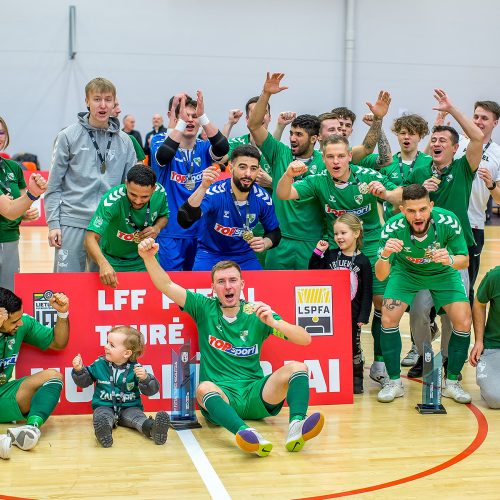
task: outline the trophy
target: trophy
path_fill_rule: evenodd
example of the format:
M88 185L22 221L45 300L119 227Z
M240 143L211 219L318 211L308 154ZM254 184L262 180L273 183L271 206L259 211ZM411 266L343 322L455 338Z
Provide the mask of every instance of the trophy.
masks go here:
M441 352L434 355L432 347L429 343L423 343L424 350L422 400L422 404L416 404L416 410L422 414L445 414L447 413L444 407L441 403L442 366L442 356Z
M172 350L172 408L170 420L173 428L177 430L197 428L201 427L197 419L195 408L195 394L196 374L194 361L196 357L190 358L190 343L189 341L181 347L178 353Z

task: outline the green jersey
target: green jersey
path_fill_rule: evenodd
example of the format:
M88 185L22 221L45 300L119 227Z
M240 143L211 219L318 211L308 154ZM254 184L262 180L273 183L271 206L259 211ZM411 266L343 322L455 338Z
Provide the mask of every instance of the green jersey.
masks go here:
M283 236L292 239L303 241L316 242L323 237L324 229L324 214L320 206L314 198L305 198L298 200L281 200L275 195L277 184L291 162L296 159L288 146L276 140L269 132L267 138L260 148L269 163L271 170L270 174L273 180L273 200L277 217L280 223L280 229ZM308 171L304 174L295 179L295 181L320 173L326 169L320 152L315 150L309 161L301 159L308 167Z
M145 271L144 261L138 254L137 247L138 241L135 240L136 233L140 232L146 227L153 225L159 217L168 217L169 212L164 188L158 182L148 204L140 209L133 209L128 199L125 184L119 185L106 192L102 198L93 217L86 229L101 235L100 246L102 252L113 268L118 271Z
M452 162L440 175L441 176L438 190L430 193L430 200L435 202L435 206L451 211L457 216L462 226L466 242L468 246L474 246L474 239L468 216L469 201L475 174L471 169L465 155L459 159ZM433 177L432 158L429 158L427 162L414 169L407 179L405 185L414 184L423 184L425 180Z
M14 161L0 158L0 194L4 194L10 196L14 199L21 197L21 190L26 189L26 184L24 178L22 169L18 163ZM0 243L12 242L19 240L19 226L22 220L22 216L14 220L10 220L0 215Z
M384 176L376 171L355 165L351 165L349 180L344 183L335 183L327 170L325 170L319 174L308 177L293 185L301 198L314 199L318 202L329 221L328 228L330 233L334 221L341 215L347 212L356 215L363 221L364 241L378 241L382 225L377 211L377 197L371 193L361 194L359 189L361 184L368 184L373 181L380 181L388 191L397 187Z
M137 160L138 162L142 162L145 158L146 156L143 149L137 140L133 135L129 135L129 136L131 140L136 154Z
M228 140L229 146L228 158L231 160L231 155L233 150L238 146L250 144L250 134L246 134L241 136L232 138ZM260 167L267 173L271 175L271 168L265 156L261 154L259 162Z
M260 363L260 354L263 341L271 334L281 335L262 322L253 311L248 302L240 301L240 308L235 321L229 322L224 317L217 297L206 297L188 290L185 304L183 310L193 317L197 325L200 354L201 354L199 381L210 381L216 384L229 385L236 389L245 387L249 384L263 377L263 373ZM280 316L273 312L274 319L281 320Z
M423 276L439 276L439 280L446 280L448 275L458 272L450 266L433 262L430 255L433 249L446 248L451 255L468 255L468 250L460 223L457 217L450 211L434 207L431 212L431 220L428 231L422 239L418 239L412 234L410 226L403 213L398 214L390 219L383 228L380 239L378 253L381 254L387 241L392 237L403 241L403 248L401 252L391 254L390 261L395 270L400 274L411 273Z
M484 333L484 349L500 349L500 331L499 327L500 323L500 266L496 266L487 273L483 279L478 289L476 298L482 304L490 303L489 311Z
M39 323L31 316L23 313L22 318L23 325L19 327L13 335L3 334L0 333L0 371L6 375L8 381L11 377L18 358L21 345L24 342L44 350L46 350L54 340L54 330Z

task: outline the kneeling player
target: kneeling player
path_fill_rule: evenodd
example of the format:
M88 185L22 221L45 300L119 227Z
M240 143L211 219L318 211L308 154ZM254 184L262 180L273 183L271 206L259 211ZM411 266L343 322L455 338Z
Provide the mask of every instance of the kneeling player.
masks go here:
M260 419L278 414L286 398L290 411L290 423L285 445L289 452L300 451L306 441L318 435L324 425L324 416L319 412L306 417L309 397L309 381L307 365L300 362L291 362L265 377L260 364L260 354L263 341L272 334L299 345L308 345L312 337L301 327L285 322L267 305L261 302L251 304L239 299L244 286L239 265L232 261L221 261L212 268L212 288L215 296L209 298L185 289L172 281L160 266L155 257L159 247L152 238L140 242L138 249L156 288L177 304L195 320L198 330L199 346L201 355L199 383L197 390L197 400L206 419L227 429L235 435L238 446L245 451L267 457L273 445L261 436L256 429L249 427L242 419ZM223 347L229 344L231 349Z
M400 358L402 345L399 328L401 318L419 290L430 290L437 312L446 312L453 327L448 349L449 354L447 375L442 394L460 403L469 403L472 399L457 380L466 358L470 339L471 311L466 292L457 270L468 267L468 252L462 229L458 220L452 212L434 207L425 188L417 183L403 188L401 213L391 218L383 228L379 246L379 258L375 267L377 278L382 280L390 276L383 298L381 347L390 379L377 394L379 402L390 402L405 393L400 377Z

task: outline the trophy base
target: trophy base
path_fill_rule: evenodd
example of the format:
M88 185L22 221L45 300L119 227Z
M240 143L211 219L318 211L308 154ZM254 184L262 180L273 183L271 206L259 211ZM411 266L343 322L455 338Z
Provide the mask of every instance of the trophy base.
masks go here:
M200 423L196 420L191 420L187 419L185 420L171 420L170 423L171 427L175 430L182 430L200 428L202 427Z
M417 404L415 408L420 414L447 414L446 410L442 404L437 405L439 406L424 404Z

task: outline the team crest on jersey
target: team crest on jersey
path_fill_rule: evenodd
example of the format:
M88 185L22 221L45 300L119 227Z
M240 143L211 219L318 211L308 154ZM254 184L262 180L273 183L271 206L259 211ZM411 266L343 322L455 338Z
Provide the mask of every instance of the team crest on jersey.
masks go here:
M126 384L126 389L129 391L133 390L133 389L135 385L135 384L133 381Z
M444 176L444 180L447 182L451 182L452 181L454 177L453 178L453 174L450 174L445 177Z
M258 354L258 345L256 344L252 346L244 346L238 347L227 341L220 339L212 335L209 335L208 340L210 346L215 349L233 356L238 357L247 357L252 356Z
M230 211L225 210L224 213L223 217L225 218L229 218L230 217L229 212Z
M296 324L303 327L312 336L333 336L332 286L295 286L295 292Z
M249 213L248 220L250 224L254 222L256 219L257 215L255 213L251 213L250 215Z
M336 199L334 195L330 195L329 197L329 201L332 203L336 203Z
M96 218L94 220L93 225L97 228L101 227L103 222L103 220L100 216L96 216Z
M7 174L7 178L10 180L15 180L15 178L14 173L10 172Z
M364 195L360 194L355 196L354 197L355 202L359 204L360 206L363 201L363 196Z
M317 165L313 164L314 165L311 165L308 169L311 174L316 174L317 172Z
M243 342L247 341L248 335L248 330L245 330L240 332L240 338Z
M56 322L57 316L57 311L50 306L49 299L53 297L54 293L50 290L46 290L45 292L35 292L33 295L33 304L34 318L40 323L50 328L53 328Z
M193 162L199 167L201 164L201 158L199 157L197 157L193 159Z

